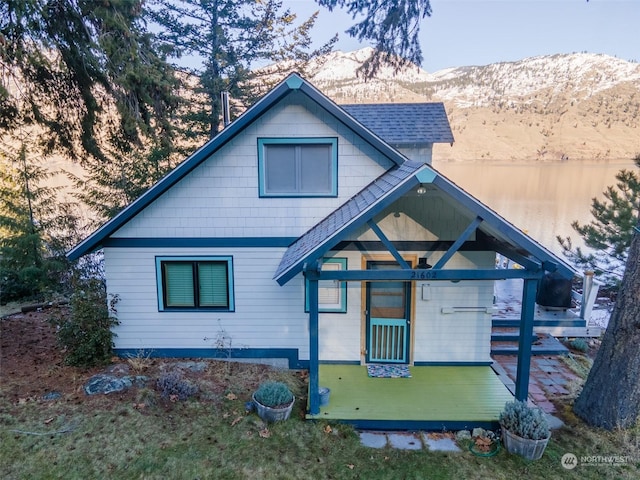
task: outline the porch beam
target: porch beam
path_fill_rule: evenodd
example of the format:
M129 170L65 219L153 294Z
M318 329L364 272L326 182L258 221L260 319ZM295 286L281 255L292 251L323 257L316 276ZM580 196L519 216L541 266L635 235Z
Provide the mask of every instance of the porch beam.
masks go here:
M367 220L367 224L374 232L403 269L410 270L411 268L403 258L390 240L386 236L376 223L371 219Z
M435 269L441 269L461 247L469 237L478 227L482 223L483 219L479 216L476 217L468 226L464 231L432 268Z
M320 280L363 281L412 281L435 280L448 280L452 281L463 280L500 280L516 278L539 280L544 274L543 270L536 271L521 269L497 269L459 270L447 269L409 270L395 269L393 270L365 270L327 271L323 270L318 273Z
M542 264L539 262L523 255L519 253L514 249L504 244L493 239L488 240L488 241L492 248L499 254L505 256L516 263L523 266L528 269L538 269L542 268Z
M533 279L526 279L524 282L519 339L519 343L515 384L515 399L522 401L527 401L530 372L532 345L533 330L535 306L535 300L538 282Z
M309 414L316 415L320 413L319 376L319 311L318 278L319 269L318 262L314 262L310 268L305 267L304 274L307 280L307 292L309 300L309 352L310 356L309 361Z

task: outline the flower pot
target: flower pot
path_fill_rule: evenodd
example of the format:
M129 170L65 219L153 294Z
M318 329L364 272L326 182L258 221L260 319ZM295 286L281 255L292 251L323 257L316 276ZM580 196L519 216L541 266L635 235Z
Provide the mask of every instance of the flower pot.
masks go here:
M253 394L252 399L256 409L256 411L261 419L266 422L272 422L283 421L288 419L290 415L295 401L295 396L290 404L282 406L276 407L271 407L263 405L255 399L255 394Z
M330 389L326 387L320 387L319 389L320 405L321 407L329 404L330 396Z
M528 460L537 460L541 458L548 443L550 436L545 439L537 440L529 439L518 436L503 427L502 430L502 440L506 450L510 453L519 455Z

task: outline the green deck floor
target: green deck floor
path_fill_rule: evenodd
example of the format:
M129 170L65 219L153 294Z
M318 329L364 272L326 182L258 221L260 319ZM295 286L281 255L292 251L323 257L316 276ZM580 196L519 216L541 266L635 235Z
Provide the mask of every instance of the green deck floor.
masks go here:
M490 366L430 366L410 367L411 378L368 378L366 366L352 365L336 365L322 364L319 371L320 386L331 388L329 405L321 407L320 415L307 415L311 419L322 419L347 422L365 428L470 428L474 426L496 426L499 414L506 402L514 398L495 373Z

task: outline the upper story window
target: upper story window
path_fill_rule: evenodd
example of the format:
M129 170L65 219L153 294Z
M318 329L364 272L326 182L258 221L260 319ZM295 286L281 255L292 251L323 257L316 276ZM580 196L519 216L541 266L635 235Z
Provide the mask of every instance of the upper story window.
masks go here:
M259 189L260 196L271 197L314 197L337 196L337 138L262 138L258 139Z

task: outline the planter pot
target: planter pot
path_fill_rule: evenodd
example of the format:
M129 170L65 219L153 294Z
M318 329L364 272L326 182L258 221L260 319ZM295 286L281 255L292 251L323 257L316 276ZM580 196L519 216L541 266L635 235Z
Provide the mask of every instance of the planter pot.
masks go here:
M537 460L541 458L548 443L550 437L540 440L534 440L520 437L502 427L502 440L506 450L510 453L519 455L528 460Z
M255 394L253 394L252 399L255 406L256 411L261 419L266 422L274 422L287 420L290 416L295 400L295 396L290 404L280 407L271 407L263 405L255 399Z
M330 389L326 387L320 387L319 389L320 403L320 407L325 406L329 404L330 398Z

